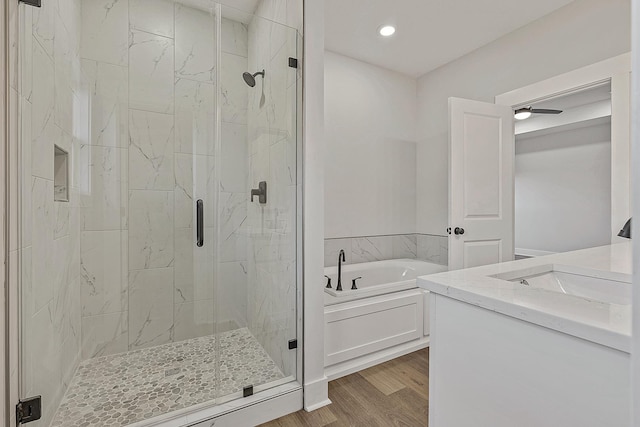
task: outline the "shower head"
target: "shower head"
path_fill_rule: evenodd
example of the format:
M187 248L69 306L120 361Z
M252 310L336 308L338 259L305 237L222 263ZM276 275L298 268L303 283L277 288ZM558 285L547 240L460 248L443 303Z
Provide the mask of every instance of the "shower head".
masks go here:
M264 79L265 74L265 70L262 70L262 71L252 74L248 72L244 72L243 74L243 78L246 84L251 87L254 87L256 83L255 78L255 77L259 75L263 77Z

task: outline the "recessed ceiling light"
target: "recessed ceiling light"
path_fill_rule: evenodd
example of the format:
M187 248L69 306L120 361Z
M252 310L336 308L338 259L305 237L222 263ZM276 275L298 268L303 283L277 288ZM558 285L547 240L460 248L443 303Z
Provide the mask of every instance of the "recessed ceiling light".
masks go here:
M385 36L383 37L388 37L394 34L396 30L395 27L388 25L384 25L386 26L382 26L379 30L380 35Z

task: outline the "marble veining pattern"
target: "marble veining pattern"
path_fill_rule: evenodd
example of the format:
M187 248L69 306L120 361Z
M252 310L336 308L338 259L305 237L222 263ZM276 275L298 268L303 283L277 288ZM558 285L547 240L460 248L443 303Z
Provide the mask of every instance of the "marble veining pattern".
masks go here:
M347 264L354 263L378 261L392 259L417 259L443 265L448 265L448 240L447 236L416 234L400 234L400 235L345 238L335 238L325 239L325 267L336 266L338 254L342 248L345 252L345 260Z
M124 426L196 404L211 401L218 397L240 392L244 386L264 384L284 378L283 374L246 327L220 334L218 343L213 335L130 352L90 359L81 363L52 423L51 427L76 426ZM219 377L216 377L216 362L214 355L219 347Z
M176 76L204 82L213 82L215 75L215 63L216 59L215 48L216 44L211 41L215 39L215 20L213 14L188 6L176 2L175 13L175 72Z

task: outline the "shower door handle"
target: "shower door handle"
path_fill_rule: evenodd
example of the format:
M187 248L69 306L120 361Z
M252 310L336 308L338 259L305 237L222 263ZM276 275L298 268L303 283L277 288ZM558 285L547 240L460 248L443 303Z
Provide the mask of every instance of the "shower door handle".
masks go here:
M203 203L202 199L198 199L196 203L196 244L198 247L202 247L204 242L204 226L203 207Z

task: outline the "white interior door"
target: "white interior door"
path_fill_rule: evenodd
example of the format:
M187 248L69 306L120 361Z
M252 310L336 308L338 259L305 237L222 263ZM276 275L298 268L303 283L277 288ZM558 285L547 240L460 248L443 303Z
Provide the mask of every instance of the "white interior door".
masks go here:
M449 145L450 149L449 186L449 269L460 269L512 260L514 255L514 144L513 111L510 107L457 98L449 98Z

